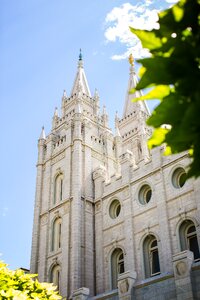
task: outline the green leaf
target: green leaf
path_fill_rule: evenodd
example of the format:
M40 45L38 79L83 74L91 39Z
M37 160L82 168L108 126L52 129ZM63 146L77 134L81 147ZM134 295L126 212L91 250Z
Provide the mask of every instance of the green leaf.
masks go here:
M180 22L182 20L184 13L184 9L177 4L178 5L174 5L172 8L172 10L175 20L175 21Z
M131 32L135 34L141 41L143 47L151 50L156 48L160 48L162 46L162 42L160 38L157 37L153 31L141 30L130 27Z
M168 129L162 128L161 127L156 129L155 129L152 136L148 141L148 146L151 150L154 147L162 145L162 144L165 140L166 135L169 131Z
M170 91L171 90L169 86L165 85L158 85L149 92L145 95L143 95L132 100L134 102L138 101L139 100L143 100L158 99L162 100L162 99L168 95L169 95ZM137 90L133 89L130 92L131 94L135 92Z

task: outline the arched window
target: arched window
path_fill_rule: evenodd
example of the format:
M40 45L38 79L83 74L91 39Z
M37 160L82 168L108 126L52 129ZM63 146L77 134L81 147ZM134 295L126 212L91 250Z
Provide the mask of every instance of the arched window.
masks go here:
M59 265L56 265L52 268L51 273L50 280L56 287L57 285L57 290L60 291L60 285L61 273L61 269Z
M121 274L125 272L124 263L124 255L122 249L118 248L114 250L111 256L111 275L112 289L116 289L117 287L117 281L119 274Z
M160 274L160 268L159 255L157 239L152 235L148 235L145 239L143 245L144 266L145 272L145 276L146 278Z
M52 245L51 249L52 251L56 251L60 249L61 247L61 226L62 228L61 218L57 218L53 223L52 230Z
M54 184L54 204L59 202L62 201L63 195L63 174L58 174L55 179Z
M181 251L187 250L187 249L193 252L195 261L200 260L200 254L198 242L197 237L196 228L194 224L191 220L185 220L181 225L179 229L179 233L180 241Z

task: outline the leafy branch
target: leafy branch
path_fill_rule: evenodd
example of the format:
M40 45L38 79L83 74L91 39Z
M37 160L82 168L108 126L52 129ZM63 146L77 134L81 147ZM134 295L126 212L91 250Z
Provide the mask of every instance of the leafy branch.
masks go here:
M151 57L137 60L142 64L140 71L141 78L134 90L141 90L147 88L152 88L146 95L136 98L139 100L160 99L160 103L147 121L147 124L155 128L154 133L149 142L150 148L166 143L167 147L166 154L177 153L184 151L189 151L190 156L193 158L188 171L188 177L196 176L200 176L200 32L199 28L200 20L200 0L180 0L177 4L170 8L159 13L159 29L154 29L150 31L130 28L131 32L141 40L143 47L149 49ZM163 128L163 124L170 125Z

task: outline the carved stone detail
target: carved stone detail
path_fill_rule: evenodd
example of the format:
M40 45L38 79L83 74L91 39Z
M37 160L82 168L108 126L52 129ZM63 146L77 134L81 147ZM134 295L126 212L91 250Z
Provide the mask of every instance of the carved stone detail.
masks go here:
M129 288L129 286L128 279L123 279L125 280L122 280L119 284L120 293L123 294L128 292Z
M178 276L182 276L186 274L187 270L187 266L185 262L181 261L182 262L178 262L176 265L176 272Z

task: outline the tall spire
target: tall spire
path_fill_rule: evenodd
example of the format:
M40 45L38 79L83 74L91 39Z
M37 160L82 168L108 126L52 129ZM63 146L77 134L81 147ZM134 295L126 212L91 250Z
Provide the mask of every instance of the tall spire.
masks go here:
M91 97L91 94L86 77L83 66L83 62L81 48L80 51L78 63L78 67L76 75L72 89L71 93L71 97L72 96L77 93L80 89L81 88L83 94L85 94L90 97Z
M40 136L39 140L40 139L41 140L42 139L46 139L45 130L44 131L44 127L43 125L42 130Z
M131 53L129 57L130 69L130 74L129 78L127 91L126 93L124 109L123 114L123 118L128 115L139 107L140 109L148 114L150 114L150 113L145 101L132 102L132 99L139 97L142 95L140 91L137 91L133 94L129 94L130 90L136 87L138 81L134 68L134 59L132 54Z

